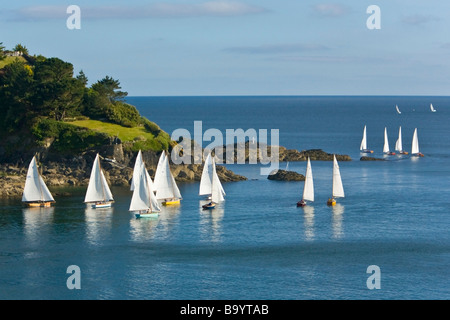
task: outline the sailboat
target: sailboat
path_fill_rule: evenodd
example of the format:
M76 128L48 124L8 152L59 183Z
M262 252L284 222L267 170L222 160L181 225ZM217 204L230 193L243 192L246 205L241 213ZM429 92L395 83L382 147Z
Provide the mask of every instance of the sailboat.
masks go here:
M401 110L400 112L398 105L396 105L396 110L398 114L401 114Z
M436 112L436 109L432 106L434 105L430 104L430 109L432 112Z
M313 202L314 200L314 191L313 178L310 160L310 158L308 157L306 170L304 187L303 191L302 200L298 202L297 203L297 207L303 207L307 205L306 201L310 201Z
M100 166L99 155L97 154L93 164L88 187L86 193L84 203L93 203L92 206L94 208L106 208L111 207L112 203L114 199L104 175L103 171Z
M419 144L418 139L417 128L415 128L412 141L412 146L411 155L415 156L419 156L421 157L425 156L419 151Z
M333 170L332 191L332 197L328 199L327 204L327 205L332 206L333 206L337 203L336 202L335 198L345 197L343 186L341 178L339 166L337 161L335 155L333 155Z
M402 144L402 140L401 125L399 128L398 138L395 144L395 150L400 154L408 154L408 152L403 150Z
M154 193L152 180L147 171L144 162L141 162L139 167L135 167L136 171L136 175L133 176L134 180L134 184L133 193L130 205L129 211L135 212L136 218L156 218L159 216L160 208L158 202Z
M51 193L45 183L42 177L39 173L37 164L35 156L33 156L28 168L24 189L22 198L22 202L26 203L30 207L50 207L55 201Z
M360 151L363 153L373 153L373 150L371 150L367 149L367 143L366 130L366 126L364 126L363 135L363 136L360 147Z
M164 205L173 205L180 204L180 200L182 199L180 192L173 176L170 170L169 164L169 160L164 150L160 157L156 171L154 179L154 188L156 191L156 198L159 200L163 200L162 203Z
M211 187L210 191L211 195L211 202L202 206L203 209L214 209L217 203L224 201L224 197L225 193L222 186L219 178L217 174L216 169L214 158L211 158L211 174L212 172L211 181Z
M211 153L209 153L205 161L200 182L199 195L202 196L206 196L210 201L211 197L211 193L212 187L211 187L213 179L213 166L214 164L214 171L215 169L215 162L213 165L213 161L212 158ZM225 192L219 180L219 186L224 196Z
M395 155L395 152L391 152L389 146L387 131L387 129L385 126L384 135L384 142L383 153L389 155Z
M133 191L135 187L135 184L137 184L137 179L138 181L141 172L140 168L143 163L144 163L141 150L139 150L138 154L135 161L135 165L134 166L132 179L130 184L130 190Z

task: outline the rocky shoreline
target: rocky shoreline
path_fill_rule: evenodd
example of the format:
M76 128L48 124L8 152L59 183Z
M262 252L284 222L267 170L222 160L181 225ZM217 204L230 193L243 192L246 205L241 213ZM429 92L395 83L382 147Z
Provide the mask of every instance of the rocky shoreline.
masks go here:
M49 188L53 187L74 186L88 186L91 169L96 153L92 151L79 156L68 159L62 158L57 161L51 158L40 161L39 153L37 157L40 172L45 182ZM136 154L124 152L121 145L115 145L98 151L100 155L101 163L106 179L111 186L130 186ZM22 195L29 163L16 163L14 164L4 164L0 165L0 197L14 197ZM172 174L177 182L187 182L200 181L203 167L202 164L187 164L176 165L172 163L170 165ZM148 172L153 179L160 154L152 151L143 151L142 153ZM238 175L227 169L223 166L217 165L216 169L220 179L223 182L240 181L247 180L245 176Z
M37 152L37 157L39 168L44 180L49 187L78 186L88 186L91 167L97 152L100 154L101 164L108 182L112 186L130 186L134 164L137 152L126 152L121 144L113 144L89 151L74 157L68 157L42 152ZM0 197L17 197L22 195L28 167L28 163L23 160L12 164L0 164ZM308 157L312 160L332 161L333 155L318 149L298 151L279 146L279 161L306 161ZM172 163L170 165L172 174L177 182L198 182L201 178L203 164L184 164L176 165ZM152 151L143 151L142 155L150 176L154 177L160 153ZM222 182L240 181L247 180L246 177L236 174L222 165L217 165L217 172ZM304 176L295 172L289 172L284 175L284 170L278 170L278 174L267 178L274 180L281 180L304 181ZM228 163L249 163L249 142L245 142L245 158L239 157L237 150L239 145L235 144L235 154L233 159L226 159ZM352 161L350 157L346 155L336 155L337 161ZM271 146L265 146L269 159ZM222 154L215 154L218 158L226 156Z

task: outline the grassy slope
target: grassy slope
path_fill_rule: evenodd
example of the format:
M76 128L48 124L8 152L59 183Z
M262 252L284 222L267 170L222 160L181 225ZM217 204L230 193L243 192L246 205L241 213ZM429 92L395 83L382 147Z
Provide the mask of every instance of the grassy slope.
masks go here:
M95 120L79 120L70 122L70 124L91 129L96 131L105 133L111 136L116 136L123 141L133 141L137 137L143 137L146 139L151 140L155 138L153 134L146 131L143 127L139 127L129 128L125 127L115 124L108 123Z
M21 61L26 62L25 58L21 57L11 57L9 56L4 59L5 60L0 60L0 69L9 64L13 62L17 59Z

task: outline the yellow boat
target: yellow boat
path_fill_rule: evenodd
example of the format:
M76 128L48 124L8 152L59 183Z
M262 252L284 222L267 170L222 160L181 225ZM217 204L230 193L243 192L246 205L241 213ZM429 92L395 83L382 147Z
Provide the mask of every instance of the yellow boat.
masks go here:
M33 157L29 165L26 178L22 197L22 201L26 206L31 207L51 207L51 204L55 202L55 201L38 170L37 159Z
M54 202L28 202L30 203L26 203L28 207L51 207L51 204Z
M339 166L335 156L334 154L333 159L333 170L332 191L332 197L328 199L327 204L327 205L332 206L336 205L336 201L335 198L341 198L345 197L344 191L341 178Z
M162 205L166 206L171 205L179 205L180 203L180 199L170 199L172 200L167 200L162 202Z

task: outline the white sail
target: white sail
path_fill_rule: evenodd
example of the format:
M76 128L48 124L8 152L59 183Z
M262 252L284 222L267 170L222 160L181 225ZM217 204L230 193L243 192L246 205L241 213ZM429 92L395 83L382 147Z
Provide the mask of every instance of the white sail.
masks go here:
M402 144L402 140L401 125L399 128L398 138L395 145L395 150L401 152L403 149Z
M383 152L385 153L389 153L390 150L389 145L387 132L387 128L385 126L384 137L384 143Z
M401 114L401 110L400 112L398 105L396 105L396 110L398 114Z
M305 200L314 202L314 191L313 178L310 160L308 156L307 165L304 187L302 199Z
M139 179L140 172L140 168L143 162L143 159L141 150L139 150L138 155L137 155L134 167L133 174L131 182L130 190L133 191L135 187L135 184L137 184L136 180Z
M339 166L335 156L334 154L333 167L333 179L332 192L332 196L335 198L341 197L345 197L343 186L341 178Z
M436 112L436 109L432 106L434 105L430 104L430 108L432 112Z
M199 195L207 195L211 194L212 174L212 162L211 153L209 153L205 161L204 165L200 182Z
M415 128L412 141L412 149L411 153L414 154L420 153L419 152L419 144L418 139L417 128Z
M29 165L25 183L22 199L23 202L35 202L40 201L45 202L54 201L54 198L52 196L43 179L39 174L37 165L35 157L33 157Z
M367 145L366 132L366 125L365 127L364 125L363 136L361 143L360 148L361 151L367 149Z
M153 212L161 211L160 210L157 200L153 192L152 187L152 183L149 175L145 167L145 163L141 163L141 168L136 168L139 173L136 176L134 188L129 210L130 211L145 211L149 210Z
M212 173L211 194L211 198L212 202L217 203L224 201L224 194L223 189L216 171L215 162L213 158L212 160Z
M101 202L112 201L114 200L106 179L100 166L99 155L97 154L93 164L88 187L86 193L84 202L88 203L91 202Z
M158 187L163 184L163 181L165 181L165 171L164 173L165 167L165 161L166 155L164 151L163 151L159 159L156 170L154 178L154 190L157 191Z
M175 198L182 199L180 192L173 176L170 170L168 158L163 151L163 155L159 158L162 160L162 163L158 163L157 172L156 170L154 184L156 192L156 197L158 200Z

